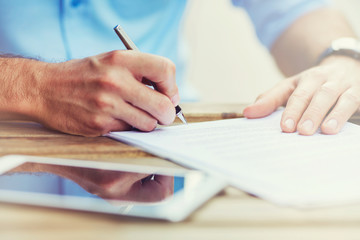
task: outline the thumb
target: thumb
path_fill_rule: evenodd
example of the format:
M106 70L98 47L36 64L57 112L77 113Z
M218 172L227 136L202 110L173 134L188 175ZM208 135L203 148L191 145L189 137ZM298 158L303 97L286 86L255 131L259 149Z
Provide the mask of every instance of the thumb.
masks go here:
M289 79L279 82L276 86L264 93L259 96L254 103L246 107L243 112L244 117L249 118L259 118L264 117L270 114L275 111L279 107L285 105L288 99L294 90L296 83L295 78Z

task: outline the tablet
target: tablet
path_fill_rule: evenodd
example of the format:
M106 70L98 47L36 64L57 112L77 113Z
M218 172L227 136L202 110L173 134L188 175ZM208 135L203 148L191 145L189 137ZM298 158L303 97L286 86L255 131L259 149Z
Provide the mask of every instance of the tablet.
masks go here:
M41 206L103 213L135 217L162 219L175 222L183 220L197 208L220 191L226 186L225 182L202 172L193 170L113 163L38 157L30 156L11 155L0 158L0 201L11 203Z

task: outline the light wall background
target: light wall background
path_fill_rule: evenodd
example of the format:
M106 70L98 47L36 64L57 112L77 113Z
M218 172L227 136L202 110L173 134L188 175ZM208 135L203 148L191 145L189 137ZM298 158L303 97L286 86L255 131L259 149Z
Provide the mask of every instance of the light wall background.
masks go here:
M245 11L240 8L233 7L230 0L190 0L184 22L184 33L190 48L190 57L188 77L198 92L201 101L206 102L229 103L252 103L258 95L270 88L284 78L278 70L267 50L258 41L249 19ZM333 0L334 5L342 10L346 15L360 37L360 0Z

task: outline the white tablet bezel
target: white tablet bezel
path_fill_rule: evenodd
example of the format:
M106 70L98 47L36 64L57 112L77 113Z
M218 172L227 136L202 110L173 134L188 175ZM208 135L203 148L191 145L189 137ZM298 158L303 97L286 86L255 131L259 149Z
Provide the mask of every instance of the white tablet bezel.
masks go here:
M126 216L162 219L174 222L183 220L205 202L222 190L227 184L222 180L213 177L202 172L201 184L199 184L186 193L182 189L169 199L164 201L160 204L147 204L125 205L121 207L115 207L104 204L102 200L94 199L85 202L82 197L68 196L63 196L39 193L34 193L4 190L0 189L0 201L10 203L32 205L76 210L105 213ZM183 169L136 165L94 161L74 160L42 157L19 155L9 155L0 158L0 175L26 162L30 162L89 168L109 170L116 170L134 172L150 173L156 171L157 174L182 176L194 173L194 176L199 176L199 171Z

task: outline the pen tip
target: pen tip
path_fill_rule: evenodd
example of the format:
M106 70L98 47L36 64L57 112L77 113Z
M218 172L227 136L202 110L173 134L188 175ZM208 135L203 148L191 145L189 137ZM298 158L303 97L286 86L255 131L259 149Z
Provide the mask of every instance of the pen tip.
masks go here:
M187 122L182 112L178 112L180 113L176 114L181 121L185 124L187 124Z

